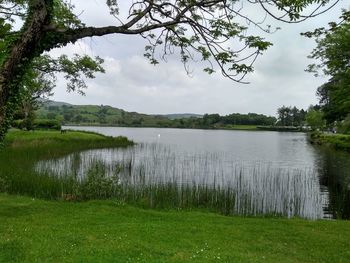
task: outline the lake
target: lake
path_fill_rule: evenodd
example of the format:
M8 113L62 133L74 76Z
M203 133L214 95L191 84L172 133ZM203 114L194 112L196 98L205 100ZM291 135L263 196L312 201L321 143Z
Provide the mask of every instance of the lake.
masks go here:
M111 136L125 136L137 142L136 146L125 149L109 149L91 150L73 154L58 159L39 161L36 166L37 171L63 177L73 173L81 180L94 168L104 166L98 170L110 177L117 174L116 184L120 185L120 191L134 201L146 202L152 207L161 207L167 205L178 207L190 206L215 208L226 214L295 216L312 219L327 218L350 218L350 197L349 193L350 183L350 154L333 151L310 145L307 141L306 134L291 132L247 131L147 128L91 127L63 127L69 129L92 131Z

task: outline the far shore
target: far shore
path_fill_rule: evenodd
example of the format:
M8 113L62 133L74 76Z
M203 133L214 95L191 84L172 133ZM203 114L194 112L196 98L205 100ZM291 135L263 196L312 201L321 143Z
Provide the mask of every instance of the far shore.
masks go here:
M68 127L72 126L81 127L105 127L128 128L140 128L173 129L181 129L214 130L232 130L255 131L267 131L290 132L308 132L299 127L289 126L268 126L246 125L230 125L223 127L198 128L188 127L170 127L142 126L122 126L106 124L90 123L84 123L80 124L74 123L66 123L61 127Z

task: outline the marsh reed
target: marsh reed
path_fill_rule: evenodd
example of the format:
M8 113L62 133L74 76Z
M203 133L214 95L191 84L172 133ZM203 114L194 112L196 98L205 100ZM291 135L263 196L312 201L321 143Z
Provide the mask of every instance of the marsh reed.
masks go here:
M61 196L71 196L76 199L107 198L114 197L124 202L154 208L177 208L181 209L196 208L203 208L229 215L239 214L244 215L264 215L292 217L296 216L313 219L324 217L323 207L327 205L327 200L320 190L317 173L311 169L293 169L270 163L265 163L257 161L247 162L232 159L224 153L193 153L177 151L170 147L156 144L141 144L125 149L106 149L92 150L71 154L65 157L51 160L40 161L35 166L35 172L57 180L61 186L60 191Z

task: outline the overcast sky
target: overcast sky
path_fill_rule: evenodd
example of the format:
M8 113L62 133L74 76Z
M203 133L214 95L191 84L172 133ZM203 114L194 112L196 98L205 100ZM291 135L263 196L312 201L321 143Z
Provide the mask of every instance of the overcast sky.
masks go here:
M265 22L274 26L280 26L282 29L273 34L263 34L253 27L251 31L262 35L274 44L264 55L259 57L255 65L255 72L247 76L245 80L251 84L240 84L224 78L220 73L209 75L202 72L203 65L191 64L192 75L188 76L182 64L174 57L156 66L151 65L143 56L145 41L139 37L116 35L85 39L62 49L52 51L53 55L78 53L80 54L97 55L105 59L104 67L106 74L97 74L95 79L87 81L88 85L85 96L66 92L65 83L60 78L54 92L52 99L75 104L97 104L109 105L129 111L151 114L184 113L217 113L221 114L254 112L270 115L276 115L276 109L282 105L306 108L311 104L318 103L315 94L316 88L326 81L326 78L316 78L311 74L303 71L311 61L307 57L315 45L313 40L300 36L300 32L308 31L322 26L326 26L328 22L337 20L341 12L341 8L350 8L350 0L343 0L329 12L299 24L288 24L278 23L270 19ZM80 18L88 25L101 26L108 25L116 21L109 15L104 1L96 0L75 0L77 11L84 11ZM248 8L246 12L255 17L265 17L262 13ZM123 0L123 4L130 2Z

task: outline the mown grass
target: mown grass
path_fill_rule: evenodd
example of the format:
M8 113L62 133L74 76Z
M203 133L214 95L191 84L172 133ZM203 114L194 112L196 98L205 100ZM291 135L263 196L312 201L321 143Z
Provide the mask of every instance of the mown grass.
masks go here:
M246 262L350 262L349 238L350 232L350 223L346 221L307 221L299 219L227 217L201 211L147 210L125 205L114 201L93 201L81 203L46 201L24 197L1 194L0 199L0 262Z
M350 135L342 134L336 134L316 133L311 133L310 138L311 142L316 144L329 146L340 150L349 151L350 153Z

